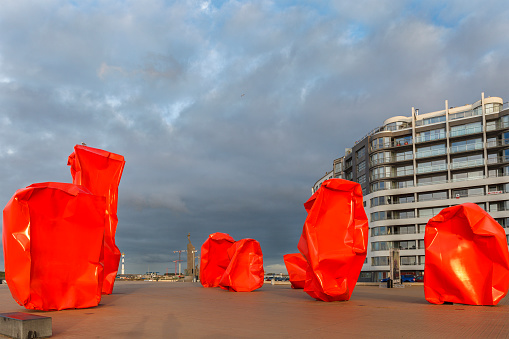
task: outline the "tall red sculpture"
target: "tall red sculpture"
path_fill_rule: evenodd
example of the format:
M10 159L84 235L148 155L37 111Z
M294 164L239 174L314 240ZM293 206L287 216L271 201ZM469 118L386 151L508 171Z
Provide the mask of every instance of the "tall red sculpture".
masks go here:
M228 249L236 242L232 237L225 233L220 233L218 232L210 235L201 248L200 271L200 282L205 287L217 287L230 262L230 258L228 255Z
M309 266L304 256L300 253L293 253L284 255L284 262L288 272L292 288L297 289L303 289L305 285L306 277L306 272Z
M309 264L304 291L314 298L326 301L336 301L349 300L353 291L367 254L368 232L368 221L363 206L363 199L361 186L357 183L341 179L331 179L324 182L319 189L304 205L308 213L299 243L298 248Z
M425 297L428 302L435 304L449 302L476 305L495 305L507 294L509 286L509 254L505 231L490 215L474 203L466 203L444 209L437 215L429 220L425 232L425 263L424 286Z
M263 260L263 254L259 242L253 239L242 239L242 240L235 242L227 251L230 261L220 281L219 285L222 289L226 289L230 291L241 292L247 292L255 290L263 286L264 277Z
M82 185L88 188L93 194L105 197L106 201L106 207L108 218L105 231L104 246L104 273L103 294L112 294L113 288L118 269L121 254L115 242L115 235L118 221L117 214L118 187L122 174L125 163L123 156L98 149L80 145L75 145L73 153L69 156L68 161L73 179L73 183L77 185Z
M3 210L3 241L6 279L12 295L17 303L29 309L49 311L73 308L83 308L97 306L101 299L101 292L103 277L103 269L102 260L106 214L106 203L104 198L91 194L86 188L70 184L50 182L30 185L26 188L18 190Z

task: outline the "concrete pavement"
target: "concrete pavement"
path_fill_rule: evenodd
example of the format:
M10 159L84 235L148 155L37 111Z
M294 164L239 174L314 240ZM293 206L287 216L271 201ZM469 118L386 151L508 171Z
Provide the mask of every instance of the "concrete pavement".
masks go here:
M23 312L49 316L53 318L53 338L274 338L486 338L509 338L509 297L504 298L497 306L433 305L425 301L422 285L403 288L387 289L376 286L356 286L350 301L328 303L314 300L301 290L294 290L288 285L277 285L265 284L259 291L239 293L225 291L218 288L204 288L198 283L142 282L117 281L112 295L104 296L99 306L94 308L51 312L28 311L14 302L6 285L0 285L0 313Z

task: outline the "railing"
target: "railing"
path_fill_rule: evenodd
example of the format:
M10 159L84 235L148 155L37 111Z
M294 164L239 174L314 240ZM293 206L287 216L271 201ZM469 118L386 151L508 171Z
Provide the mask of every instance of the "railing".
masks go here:
M450 153L454 153L468 151L483 149L483 143L481 142L474 142L476 143L463 144L465 145L451 146L450 149Z
M450 131L449 135L451 136L449 137L454 137L472 134L477 133L481 133L482 131L482 126L475 126L477 127L472 127L466 128Z
M499 156L495 158L488 158L487 160L487 164L500 164L509 162L509 156Z
M489 141L486 144L488 149L489 148L500 146L504 146L509 145L509 139L499 139L501 140Z
M477 159L475 160L470 160L453 162L450 164L450 168L452 169L456 169L463 168L480 166L484 165L484 159Z
M416 137L416 143L424 142L429 141L438 140L446 138L446 133L444 132L440 132L442 133L437 133L428 135L420 136Z
M457 182L466 181L475 180L479 180L487 178L487 177L483 175L481 176L475 176L463 178L458 178L449 180L449 182Z
M393 162L391 157L383 157L385 158L381 158L373 160L370 161L370 166L374 166L382 164L389 163Z
M413 168L409 169L401 170L396 170L395 175L395 177L399 177L404 176L413 175L414 171L413 172Z
M417 174L420 174L434 172L447 170L447 165L445 164L441 164L443 165L419 166L417 168Z
M422 151L417 151L416 154L416 158L424 158L434 156L442 155L446 154L446 149L445 147L442 149L437 149Z
M500 129L504 129L509 127L509 122L502 122L500 121L495 124L488 124L487 122L486 129L487 131L491 131Z
M450 122L452 120L469 117L473 116L477 116L482 115L482 109L476 109L474 110L470 110L468 111L451 114L449 114L449 118Z

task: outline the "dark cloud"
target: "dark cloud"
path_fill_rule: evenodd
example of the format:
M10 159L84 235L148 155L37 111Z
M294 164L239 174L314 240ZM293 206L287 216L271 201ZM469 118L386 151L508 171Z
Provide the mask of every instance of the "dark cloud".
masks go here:
M281 271L283 254L295 251L306 214L301 204L310 196L310 188L353 143L390 116L410 114L412 105L425 112L443 109L446 98L452 107L477 101L483 91L488 95L505 97L509 68L509 10L503 1L438 2L392 1L331 1L320 4L304 1L222 1L68 2L58 0L36 4L23 1L5 3L0 14L0 202L4 206L17 189L37 181L72 181L66 162L74 144L84 143L124 155L127 161L119 192L118 246L125 253L128 272L173 270L174 250L185 249L189 231L194 245L199 248L210 232L227 232L237 239L248 237L260 240L267 268Z

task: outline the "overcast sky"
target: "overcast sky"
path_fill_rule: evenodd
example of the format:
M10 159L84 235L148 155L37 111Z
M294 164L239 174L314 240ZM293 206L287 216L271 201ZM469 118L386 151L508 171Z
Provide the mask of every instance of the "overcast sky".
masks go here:
M410 115L412 106L424 113L443 109L447 98L451 107L479 101L481 94L509 99L509 4L505 1L402 1L398 0L316 1L54 1L3 0L0 10L0 203L3 208L18 188L44 181L72 182L66 158L80 142L123 155L127 161L119 189L117 244L126 255L126 273L174 270L175 250L186 249L188 232L197 249L214 232L226 232L236 239L253 238L261 242L266 272L282 272L284 253L295 253L306 214L302 204L309 198L312 186L352 144L392 115Z

